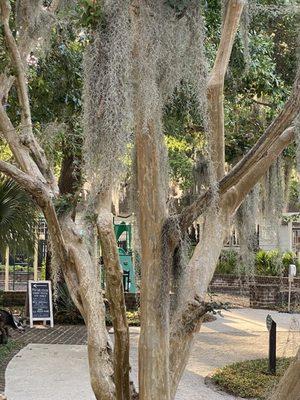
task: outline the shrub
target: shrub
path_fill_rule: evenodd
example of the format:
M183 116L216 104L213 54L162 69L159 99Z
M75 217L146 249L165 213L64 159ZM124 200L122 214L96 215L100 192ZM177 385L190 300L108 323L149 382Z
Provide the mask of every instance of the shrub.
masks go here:
M228 250L222 250L221 255L220 255L216 270L216 273L223 274L234 274L236 271L239 260L239 258L238 253L234 250L230 249Z
M127 311L126 313L129 327L130 326L140 326L140 315L139 310L137 311L131 311L133 312Z
M300 271L300 266L299 262L296 258L296 256L293 252L289 251L282 253L277 249L268 251L260 250L255 254L255 269L257 275L276 276L288 276L288 269L290 264L295 264L299 275ZM231 249L226 250L222 250L216 269L216 273L223 274L236 274L239 266L240 274L247 274L247 269L243 267L240 256L237 251Z
M298 270L299 272L299 263L294 253L290 251L282 253L278 249L274 250L268 251L263 250L259 250L256 255L255 262L257 275L278 276L288 276L288 269L290 264L296 264Z
M300 265L298 259L296 259L296 255L292 251L288 251L282 254L282 261L284 269L284 273L287 277L288 273L290 263L291 264L295 264L297 268L297 274L299 274L300 272Z
M249 361L240 362L226 366L216 371L212 377L212 380L223 389L227 392L234 394L234 395L249 398L255 398L261 400L267 399L270 392L279 381L291 362L292 358L277 358L277 371L276 375L270 375L268 372L268 359L248 360Z
M266 250L259 250L256 255L255 260L256 271L258 275L278 276L282 274L283 272L282 262L280 254L278 250L264 251Z

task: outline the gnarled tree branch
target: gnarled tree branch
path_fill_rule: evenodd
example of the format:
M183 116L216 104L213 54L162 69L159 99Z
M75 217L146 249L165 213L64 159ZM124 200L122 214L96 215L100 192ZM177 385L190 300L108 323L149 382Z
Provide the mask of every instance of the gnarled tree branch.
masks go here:
M32 159L29 153L29 149L20 142L20 137L17 133L4 108L4 107L0 102L0 132L6 140L14 156L16 161L22 170L27 173L37 177L42 181L45 181L45 179L38 168L36 164Z
M226 12L226 15L221 35L221 38L214 65L208 84L208 102L209 124L211 147L211 157L214 167L217 179L221 179L224 175L225 157L224 121L224 107L223 103L224 91L224 85L225 75L227 70L234 41L237 31L241 15L245 4L245 0L233 0L229 2Z
M50 167L44 151L39 144L33 133L30 104L28 93L28 88L25 68L18 46L10 28L9 22L10 14L10 2L7 0L3 0L0 4L1 10L1 14L5 37L7 45L16 73L19 104L21 108L22 138L23 144L29 148L32 156L38 167L45 178L51 186L55 193L58 193L58 186L53 173Z

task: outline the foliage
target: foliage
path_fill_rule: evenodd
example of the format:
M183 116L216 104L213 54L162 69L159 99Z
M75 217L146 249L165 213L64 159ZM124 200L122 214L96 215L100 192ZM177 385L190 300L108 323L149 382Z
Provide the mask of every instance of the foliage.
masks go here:
M193 150L191 145L183 138L177 138L173 136L166 136L166 142L168 149L170 161L171 173L171 179L180 184L183 189L190 187L192 181L193 161L192 154Z
M205 143L205 139L203 122L198 110L196 99L189 84L183 84L180 88L176 90L171 103L166 106L164 117L164 129L168 151L170 167L170 175L171 179L179 184L180 188L186 191L193 185L193 170L199 154L203 154Z
M288 274L289 266L291 264L295 264L297 268L297 271L299 274L300 270L300 264L297 258L296 254L291 251L287 251L289 252L284 252L282 255L282 262L285 276L289 275Z
M80 0L78 4L78 13L80 16L80 20L81 26L88 28L94 29L100 24L104 22L104 17L103 12L101 6L102 0Z
M289 193L289 210L291 211L300 210L300 201L299 184L298 179L294 176L292 176L292 178L290 182ZM289 220L295 221L297 222L299 218L299 212L298 214L288 217L284 217L283 220L287 222L291 221Z
M136 311L126 311L127 321L129 326L140 326L140 311L138 310ZM107 326L111 326L113 325L111 316L109 312L109 310L107 307L106 312L106 324Z
M130 326L140 326L140 311L138 310L136 311L128 311L126 312L128 324Z
M256 255L255 260L256 270L259 275L266 275L275 276L282 275L283 271L280 254L278 250L264 251L266 250L260 250Z
M1 177L0 175L0 243L3 251L7 245L11 248L20 250L25 249L32 249L35 238L35 229L37 221L37 214L36 209L29 195L17 184L13 180Z
M226 160L230 166L237 161L249 150L262 134L266 127L278 112L290 91L294 76L296 61L297 30L293 28L296 22L296 15L283 15L266 12L260 12L252 14L249 30L249 48L250 58L246 61L244 45L241 32L235 43L225 83L225 112ZM195 178L193 174L197 159L197 153L203 154L204 128L190 85L185 82L172 98L171 104L166 107L164 122L170 161L171 177L177 181L183 190L191 189ZM211 69L219 41L221 22L221 0L212 0L205 3L204 14L206 25L206 41L205 45L208 62ZM286 2L279 0L270 2L259 0L255 3L259 6L285 6ZM169 137L175 137L177 141L188 143L188 147L175 148ZM169 1L170 6L184 8L187 1L181 2L175 0ZM202 141L192 139L195 132L201 137ZM296 155L289 153L287 158L294 160Z
M255 262L256 270L257 274L261 275L274 276L287 276L288 272L288 268L290 264L296 264L298 271L300 270L298 260L296 259L296 255L292 252L286 252L282 253L277 249L269 251L262 250L258 251L255 258Z
M300 271L300 265L294 253L290 251L285 252L281 252L277 249L269 251L263 250L259 250L255 255L255 273L259 275L266 276L288 276L288 269L290 264L295 264L299 273ZM217 274L236 274L238 269L237 267L241 264L240 256L238 252L232 249L222 250L217 266L216 271Z
M55 304L55 311L54 315L55 321L59 324L83 324L84 322L82 317L79 312L77 308L74 304L69 293L66 283L59 283L58 286L57 300Z
M239 256L237 252L237 251L230 249L228 250L222 250L221 255L220 255L216 270L216 273L223 274L232 274L236 273L237 267L239 260Z
M15 265L16 266L10 265L9 269L10 273L17 272L33 272L33 267L31 266ZM5 265L0 265L0 271L4 271L5 269Z
M73 197L72 194L68 193L69 194L62 195L56 199L55 200L55 208L58 215L63 215L61 214L66 213L72 209L73 204L72 199L73 201Z
M56 173L59 174L60 170L60 165L63 158L73 156L75 162L80 163L81 158L82 130L80 118L81 118L82 97L82 59L85 42L71 24L57 27L52 34L51 41L51 47L49 51L45 56L38 59L36 64L30 66L29 86L31 98L31 104L33 120L36 135L43 146L48 157L55 167ZM76 169L81 168L77 164Z
M0 345L0 365L12 354L19 350L23 347L23 344L17 341L13 340L9 340L7 344Z
M264 400L268 398L269 395L284 373L292 360L292 358L277 358L277 372L275 376L268 373L268 359L262 359L240 362L230 365L229 365L217 370L212 377L212 380L227 392L234 394L232 395L250 398L256 398L260 400Z

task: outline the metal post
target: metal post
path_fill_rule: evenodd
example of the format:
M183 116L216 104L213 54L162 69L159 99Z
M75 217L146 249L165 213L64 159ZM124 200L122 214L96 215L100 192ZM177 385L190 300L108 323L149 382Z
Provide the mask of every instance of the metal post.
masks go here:
M290 314L291 308L291 292L292 280L289 276L288 280L289 282L288 297L288 311Z
M275 375L276 373L276 323L273 321L271 326L269 340L269 369L270 373Z
M276 328L277 326L275 322L269 314L266 319L267 329L268 327L269 333L269 373L276 375Z

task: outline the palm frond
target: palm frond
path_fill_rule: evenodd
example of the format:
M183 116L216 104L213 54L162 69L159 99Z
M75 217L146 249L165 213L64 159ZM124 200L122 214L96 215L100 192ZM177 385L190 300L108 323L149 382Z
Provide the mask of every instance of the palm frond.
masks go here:
M32 249L35 238L35 230L37 222L37 210L31 198L17 183L10 179L0 176L0 245L2 249L7 246L14 249L23 250Z

